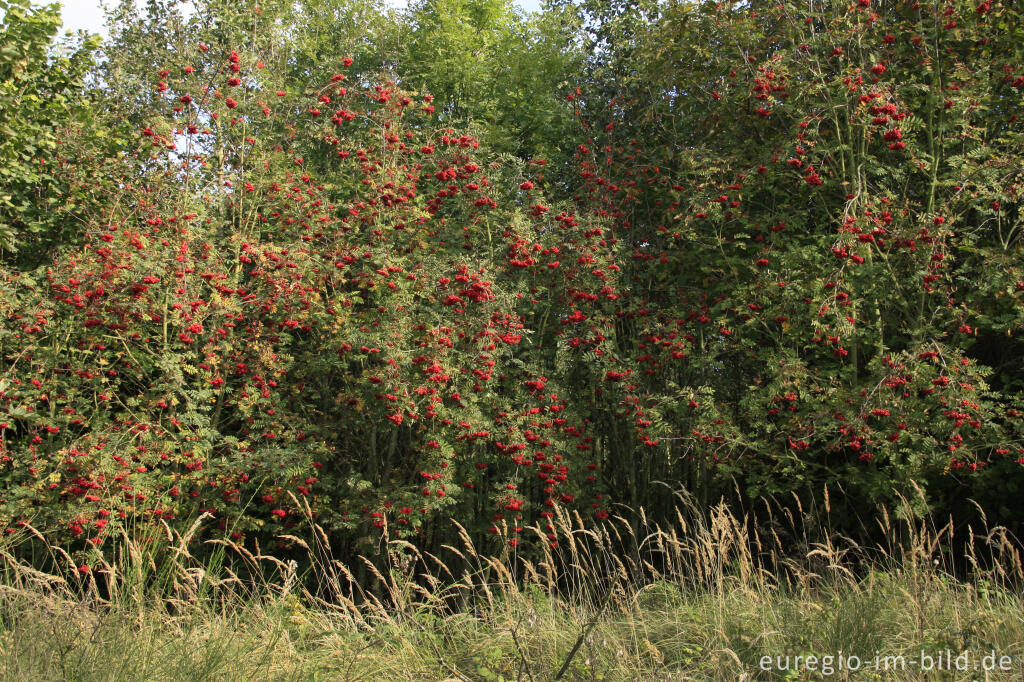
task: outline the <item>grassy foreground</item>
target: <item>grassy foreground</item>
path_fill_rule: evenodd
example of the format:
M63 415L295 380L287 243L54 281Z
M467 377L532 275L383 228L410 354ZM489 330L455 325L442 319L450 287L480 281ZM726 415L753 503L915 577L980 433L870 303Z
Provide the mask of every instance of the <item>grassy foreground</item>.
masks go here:
M561 547L536 562L477 555L468 537L450 560L420 555L400 540L389 543L389 576L369 568L375 587L356 582L348 568L330 558L326 536L306 545L311 571L303 581L289 564L216 540L220 552L200 563L189 554L189 538L171 533L146 553L127 539L116 563L81 579L39 572L18 561L6 546L0 605L0 678L7 680L657 680L818 679L934 680L1020 679L1024 673L1024 602L1020 554L996 528L981 540L991 555L967 561L990 566L964 581L955 580L945 568L940 550L945 531L891 530L902 540L884 548L808 544L795 560L778 552L785 541L773 532L771 543L750 530L750 525L719 509L706 520L680 518L680 527L668 532L620 519L610 532L633 540L632 550L609 555L610 540L563 519ZM252 567L271 566L266 579L245 582L223 566L230 555ZM775 656L819 656L784 671ZM853 573L847 567L869 558L872 567Z

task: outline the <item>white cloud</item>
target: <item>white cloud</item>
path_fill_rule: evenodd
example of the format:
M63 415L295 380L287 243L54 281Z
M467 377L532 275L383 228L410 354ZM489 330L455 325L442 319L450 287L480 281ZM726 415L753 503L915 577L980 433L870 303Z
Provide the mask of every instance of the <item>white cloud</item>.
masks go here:
M62 0L62 7L63 29L73 31L82 30L107 35L104 25L105 17L101 4L101 0ZM540 6L540 0L516 0L516 4L528 11L538 11ZM402 8L408 5L409 0L383 0L387 6L393 8ZM34 4L48 4L43 0L35 0Z
M104 14L98 2L87 0L67 0L63 4L62 10L63 28L70 31L85 30L95 33L103 32Z
M77 31L82 30L106 36L104 4L113 7L117 0L69 0L58 0L62 6L63 31ZM186 16L191 13L191 3L187 3L181 7ZM46 0L33 0L33 4L40 5L51 4ZM141 5L143 0L135 0L137 5Z

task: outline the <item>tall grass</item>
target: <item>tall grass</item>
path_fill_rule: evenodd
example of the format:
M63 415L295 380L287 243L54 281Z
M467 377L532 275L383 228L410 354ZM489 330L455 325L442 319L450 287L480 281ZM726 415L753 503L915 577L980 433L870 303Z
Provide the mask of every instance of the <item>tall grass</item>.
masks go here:
M83 576L60 548L47 546L31 526L0 548L0 674L4 680L501 680L974 679L1020 679L1024 670L1024 573L1019 546L1002 528L972 530L962 562L951 556L953 526L895 520L883 511L877 518L882 542L870 547L831 534L809 515L770 502L742 517L721 506L703 512L681 496L674 524L662 528L650 522L641 510L625 510L599 530L585 527L580 518L561 514L554 521L558 544L551 548L540 528L530 529L543 549L537 556L485 555L460 527L461 542L437 557L383 532L379 556L357 558L361 571L336 559L328 536L307 513L307 533L282 538L305 551L307 568L226 540L211 540L202 561L190 549L201 520L182 534L166 526L155 535L123 535L112 558ZM954 656L970 651L972 666L990 652L1015 658L1010 670L925 673L910 665L898 670L821 673L761 667L762 657L791 655L902 656L909 661L949 649ZM22 560L26 543L38 544L61 570L42 572ZM827 518L827 510L815 510L814 519Z

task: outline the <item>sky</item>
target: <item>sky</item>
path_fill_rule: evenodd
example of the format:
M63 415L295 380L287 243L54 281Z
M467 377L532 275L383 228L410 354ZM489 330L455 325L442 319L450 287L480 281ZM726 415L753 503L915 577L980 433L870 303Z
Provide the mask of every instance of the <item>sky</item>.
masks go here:
M103 11L100 6L100 0L61 0L63 6L62 13L64 30L76 31L81 29L105 35ZM516 0L516 4L526 11L537 11L540 7L540 0ZM387 0L389 5L396 7L404 6L407 0ZM40 0L36 0L35 4L46 4Z

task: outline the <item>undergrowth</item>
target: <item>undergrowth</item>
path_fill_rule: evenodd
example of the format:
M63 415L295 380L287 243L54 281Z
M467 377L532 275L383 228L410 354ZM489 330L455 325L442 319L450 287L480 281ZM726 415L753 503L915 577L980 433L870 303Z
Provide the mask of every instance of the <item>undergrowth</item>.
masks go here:
M704 516L681 499L677 525L662 529L647 524L641 511L616 517L602 533L587 529L570 517L559 518L559 545L535 558L480 555L467 536L446 557L426 556L404 541L383 538L381 556L359 558L370 578L356 582L352 568L334 557L327 536L310 520L309 535L289 539L307 552L306 562L286 561L222 540L211 541L218 550L200 562L192 555L190 537L168 529L161 538L122 538L117 559L86 575L76 570L42 572L14 559L13 544L42 541L31 532L6 539L0 606L0 675L7 680L479 680L1018 679L1024 670L1024 573L1017 544L1001 528L974 531L964 563L950 559L951 528L878 518L888 543L868 548L835 537L811 543L801 519L789 517L756 524L721 507ZM921 654L942 656L948 649L951 660L920 671ZM788 665L779 656L819 656L813 667ZM838 668L858 657L860 671ZM48 547L58 566L63 558L60 548ZM1002 669L983 670L1004 655ZM773 514L767 503L761 520Z

